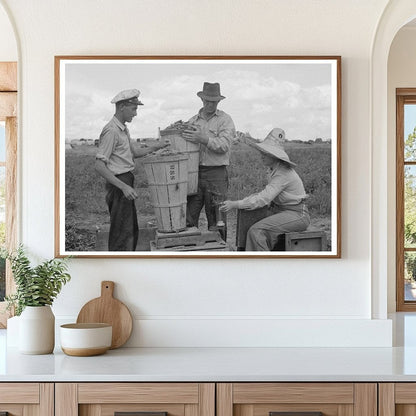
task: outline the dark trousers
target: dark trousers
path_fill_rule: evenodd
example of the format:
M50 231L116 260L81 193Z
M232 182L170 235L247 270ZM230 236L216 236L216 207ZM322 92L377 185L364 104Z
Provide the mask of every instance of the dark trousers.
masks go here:
M108 205L110 216L110 228L108 246L108 251L135 251L138 239L138 227L137 214L134 200L127 199L119 188L109 183L106 183L106 191L107 189L106 201ZM115 176L121 181L132 187L134 186L134 175L130 172Z
M196 194L188 196L187 203L187 226L190 227L194 226L198 227L199 217L203 206L205 206L205 211L209 229L215 229L218 220L222 220L226 225L226 217L225 213L219 214L219 204L226 199L228 191L228 174L226 166L199 166L198 183L198 189Z

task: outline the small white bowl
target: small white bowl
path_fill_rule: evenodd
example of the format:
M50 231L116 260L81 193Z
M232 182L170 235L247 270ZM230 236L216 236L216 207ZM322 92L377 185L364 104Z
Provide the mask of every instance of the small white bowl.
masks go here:
M70 324L65 324L60 326L60 336L61 348L65 354L73 356L91 356L105 353L111 346L112 336L112 325L105 323L72 323Z

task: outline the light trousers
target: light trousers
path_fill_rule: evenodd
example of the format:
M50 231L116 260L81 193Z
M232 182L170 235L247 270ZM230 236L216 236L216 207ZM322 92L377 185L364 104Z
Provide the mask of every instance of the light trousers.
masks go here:
M276 213L261 220L251 226L247 234L245 251L272 251L278 239L279 235L289 232L298 232L305 231L310 224L310 217L306 205L303 203L286 209L282 207L278 209Z

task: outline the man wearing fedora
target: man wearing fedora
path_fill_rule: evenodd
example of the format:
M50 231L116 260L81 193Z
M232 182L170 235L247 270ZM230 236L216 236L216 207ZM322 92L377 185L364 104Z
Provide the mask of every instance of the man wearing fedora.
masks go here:
M226 98L220 94L220 84L204 82L202 90L196 94L201 98L203 105L197 114L188 121L195 127L187 130L182 134L185 140L200 144L198 187L197 193L193 195L188 195L187 212L187 226L198 226L200 213L204 205L209 229L216 229L219 224L224 227L223 235L226 239L226 224L225 215L218 219L218 203L226 200L228 189L228 178L227 167L230 162L230 154L231 146L235 136L235 127L232 118L227 114L217 108L220 101Z
M108 246L108 251L134 251L136 247L138 238L138 224L135 200L139 196L134 188L134 177L133 173L135 166L134 159L143 156L164 146L158 145L145 148L136 148L132 146L129 132L126 123L131 121L137 114L137 107L144 104L138 99L140 91L136 89L130 89L119 92L111 101L115 106L115 113L111 120L105 125L101 133L96 158L95 169L106 181L106 200L110 215L110 228Z
M251 210L268 206L271 215L257 222L248 230L246 242L246 251L271 251L277 242L279 235L288 232L305 231L311 222L305 200L307 196L302 181L294 169L295 164L289 158L287 154L283 149L283 145L285 138L285 132L279 128L274 128L267 136L263 142L250 144L260 150L263 162L270 170L268 185L261 192L253 194L241 200L235 201L225 201L219 209L226 212L232 209L242 209Z

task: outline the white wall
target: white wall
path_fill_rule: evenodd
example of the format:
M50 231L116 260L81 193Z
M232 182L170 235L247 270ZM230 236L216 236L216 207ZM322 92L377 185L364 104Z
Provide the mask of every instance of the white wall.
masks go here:
M394 312L396 307L395 298L396 292L395 267L396 269L395 254L396 247L395 242L395 204L396 182L395 182L396 154L396 88L416 88L416 26L402 28L395 37L391 46L388 63L388 162L387 166L388 176L388 199L389 203L388 210L389 214L388 247L390 260L388 266L389 285L388 308L390 312Z
M37 255L50 258L54 252L54 85L53 55L181 55L192 54L233 55L341 55L343 60L342 141L342 259L273 259L269 260L247 259L165 259L73 259L71 269L72 279L54 305L55 314L62 320L72 320L86 301L99 295L100 280L113 280L117 283L116 295L126 303L137 320L132 345L391 345L390 323L386 320L387 304L385 298L378 299L377 320L372 320L371 227L370 56L374 34L387 0L299 0L290 2L283 0L214 0L202 3L191 0L89 0L0 0L10 11L21 41L20 115L21 199L21 241ZM0 24L0 34L5 30Z
M10 20L4 8L0 7L0 61L17 61L18 57L17 47L16 40L12 25Z

